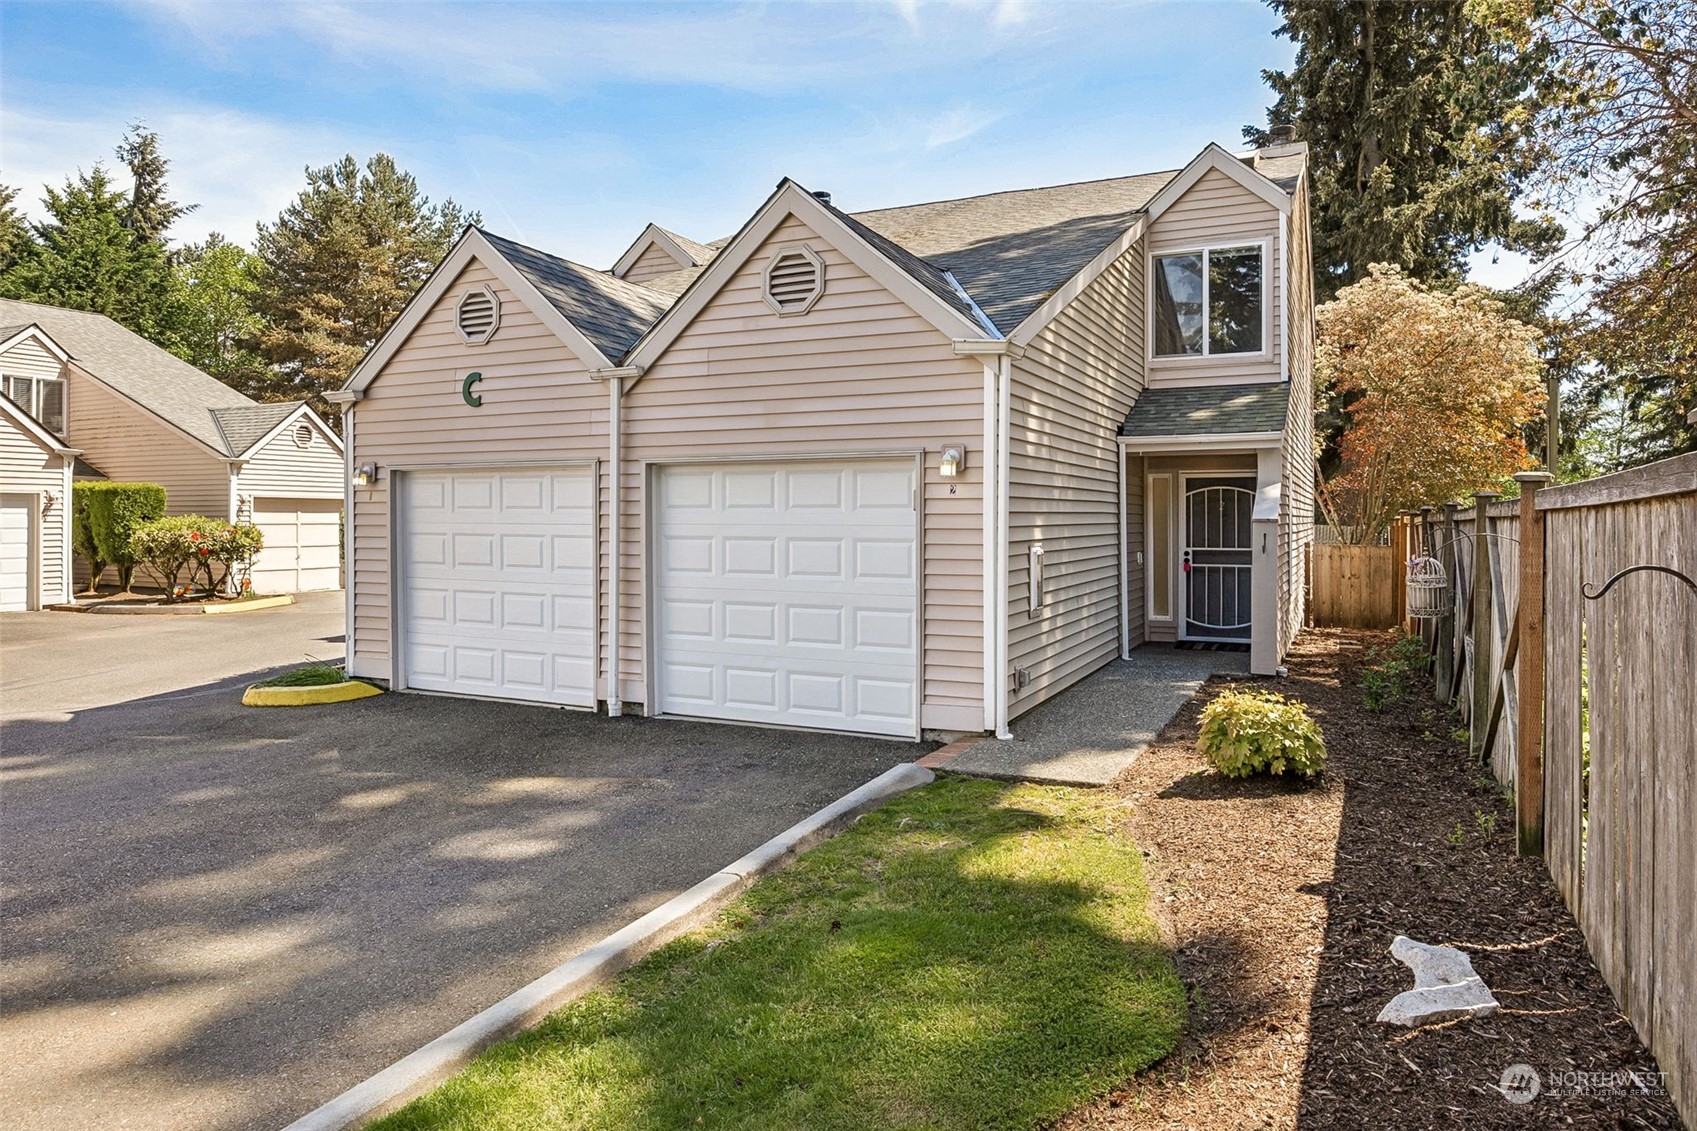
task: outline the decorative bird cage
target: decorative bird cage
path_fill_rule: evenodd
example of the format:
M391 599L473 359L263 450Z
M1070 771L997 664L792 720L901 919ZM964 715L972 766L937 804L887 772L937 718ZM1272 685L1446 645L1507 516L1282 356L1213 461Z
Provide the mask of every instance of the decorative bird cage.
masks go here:
M1431 619L1443 617L1450 605L1448 580L1441 564L1436 558L1420 555L1409 559L1406 583L1406 601L1407 615L1412 618Z

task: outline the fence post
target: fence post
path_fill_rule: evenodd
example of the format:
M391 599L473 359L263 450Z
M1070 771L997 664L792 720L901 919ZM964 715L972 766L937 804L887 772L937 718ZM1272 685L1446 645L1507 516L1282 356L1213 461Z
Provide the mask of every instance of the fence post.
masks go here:
M1448 704L1454 677L1455 651L1455 596L1452 590L1446 594L1445 611L1437 623L1435 697L1438 702ZM1438 557L1448 586L1454 586L1457 578L1457 560L1455 549L1457 503L1449 502L1443 505L1443 525Z
M1519 855L1542 856L1544 795L1542 762L1544 637L1544 563L1545 553L1543 520L1534 503L1539 489L1554 480L1550 473L1533 471L1514 475L1521 487L1519 549L1519 647L1516 666L1517 708L1515 795Z
M1469 718L1470 749L1477 760L1484 761L1490 753L1483 747L1488 726L1492 688L1490 659L1494 635L1491 605L1491 574L1489 562L1488 511L1490 503L1499 496L1499 492L1486 490L1474 492L1474 533L1472 579L1471 644Z

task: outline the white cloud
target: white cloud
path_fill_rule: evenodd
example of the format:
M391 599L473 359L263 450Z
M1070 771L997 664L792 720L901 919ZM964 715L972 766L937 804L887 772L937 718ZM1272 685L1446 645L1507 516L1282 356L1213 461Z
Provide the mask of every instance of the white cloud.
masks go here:
M0 114L0 127L5 137L5 176L8 183L21 188L19 203L32 218L41 219L40 192L42 184L60 185L79 169L90 169L98 160L112 170L118 165L112 151L132 120L140 119L160 135L162 151L171 162L170 182L173 198L201 206L178 222L171 235L176 242L195 242L218 230L234 241L251 244L255 222L274 218L304 185L303 171L307 165L322 165L348 151L363 151L346 133L309 125L288 125L225 108L177 105L143 114L123 107L77 114L18 105L14 98ZM121 167L115 175L123 183Z

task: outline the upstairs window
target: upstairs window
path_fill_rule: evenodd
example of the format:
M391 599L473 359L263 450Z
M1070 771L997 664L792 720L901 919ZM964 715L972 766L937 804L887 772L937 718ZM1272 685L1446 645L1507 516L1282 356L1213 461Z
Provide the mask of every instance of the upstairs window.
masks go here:
M1258 353L1264 350L1264 259L1262 246L1251 245L1154 256L1153 265L1153 354L1157 357L1201 356Z
M60 379L8 375L3 378L3 393L52 433L62 438L65 434L66 412L65 382Z

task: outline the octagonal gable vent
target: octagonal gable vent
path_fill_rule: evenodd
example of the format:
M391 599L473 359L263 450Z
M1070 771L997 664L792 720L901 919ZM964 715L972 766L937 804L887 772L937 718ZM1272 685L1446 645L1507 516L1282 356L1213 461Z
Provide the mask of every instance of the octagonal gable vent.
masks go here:
M499 326L500 308L497 298L487 287L478 286L468 290L461 298L456 309L456 326L461 337L468 344L483 344L491 338Z
M824 263L809 247L797 247L778 252L768 265L765 280L765 298L769 305L780 314L802 313L811 308L823 293Z

